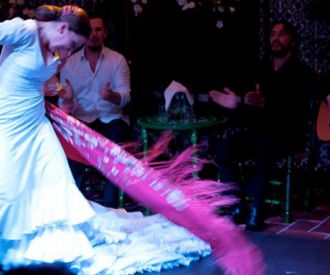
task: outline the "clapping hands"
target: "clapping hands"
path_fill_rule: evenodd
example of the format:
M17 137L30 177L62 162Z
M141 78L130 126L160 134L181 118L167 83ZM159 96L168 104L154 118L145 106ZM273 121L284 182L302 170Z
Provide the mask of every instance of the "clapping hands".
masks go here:
M256 107L264 107L265 101L265 100L262 94L261 95L260 86L258 83L256 86L256 90L254 91L250 91L245 94L244 101L245 104L248 105Z
M117 92L113 91L111 88L111 84L112 83L108 82L101 87L100 92L100 97L105 100L109 101L117 105L120 105L121 99L121 95Z
M58 96L64 99L68 100L72 100L74 95L74 92L71 83L68 79L65 79L65 84L60 86L63 88L58 91Z
M211 90L209 93L210 98L216 103L223 107L230 109L236 109L240 100L240 99L235 92L230 89L226 87L222 90L224 91ZM261 93L259 84L256 85L256 90L247 92L244 97L244 104L255 107L264 107L265 103L265 99Z
M239 101L239 99L234 91L230 90L229 88L225 87L222 92L215 90L210 91L209 94L210 98L216 103L223 107L231 109L236 109Z
M64 99L69 99L69 100L73 98L73 90L70 81L67 79L65 79L65 83L63 86L56 75L55 75L52 77L45 83L44 88L44 92L45 96L58 96Z

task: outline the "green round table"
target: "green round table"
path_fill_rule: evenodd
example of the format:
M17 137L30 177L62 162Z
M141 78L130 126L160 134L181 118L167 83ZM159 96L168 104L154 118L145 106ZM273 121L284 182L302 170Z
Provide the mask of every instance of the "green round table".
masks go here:
M224 117L216 118L217 117L209 116L200 117L192 121L174 121L176 120L165 121L161 120L158 116L147 116L145 117L141 117L137 122L141 129L141 134L143 143L143 147L144 151L148 151L148 130L162 130L185 131L191 131L191 141L194 147L197 143L197 130L218 126L226 122L228 120Z

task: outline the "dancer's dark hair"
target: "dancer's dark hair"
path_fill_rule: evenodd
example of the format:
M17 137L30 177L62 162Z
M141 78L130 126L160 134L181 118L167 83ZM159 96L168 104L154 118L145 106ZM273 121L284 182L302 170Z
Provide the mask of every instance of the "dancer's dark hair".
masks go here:
M87 38L89 38L90 32L90 23L89 18L86 12L81 8L77 6L68 5L61 7L56 6L52 5L43 5L38 7L36 11L36 19L40 21L55 21L68 22L70 30Z

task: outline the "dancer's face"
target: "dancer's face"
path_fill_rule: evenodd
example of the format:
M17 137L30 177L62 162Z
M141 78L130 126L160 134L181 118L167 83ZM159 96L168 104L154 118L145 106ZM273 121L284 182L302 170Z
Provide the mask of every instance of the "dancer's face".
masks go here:
M60 59L65 59L78 49L84 45L88 41L84 36L77 34L69 29L69 25L64 22L56 23L53 33L49 35L48 44L47 46L50 52L58 54Z

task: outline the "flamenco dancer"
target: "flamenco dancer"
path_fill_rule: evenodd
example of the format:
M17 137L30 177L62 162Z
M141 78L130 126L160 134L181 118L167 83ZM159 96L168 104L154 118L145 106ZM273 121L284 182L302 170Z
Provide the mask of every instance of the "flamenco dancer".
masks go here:
M226 198L218 198L219 186L214 187L214 182L194 179L188 176L202 164L195 159L196 166L191 166L192 149L187 151L171 164L156 170L132 156L122 148L96 133L55 107L45 103L43 90L44 84L57 70L61 62L88 40L90 29L89 20L84 10L75 6L62 7L43 5L36 10L36 20L24 20L17 18L0 23L0 43L3 47L0 60L0 263L6 271L21 266L58 262L67 263L68 267L80 274L132 274L145 271L158 271L189 263L212 252L223 269L230 274L263 274L263 265L260 253L228 219L215 216L211 206L217 203L227 203ZM97 167L107 177L131 196L160 214L144 218L141 213L127 213L122 210L111 210L85 200L74 183L63 148L72 156ZM46 107L51 121L45 116ZM58 95L65 97L65 93Z

